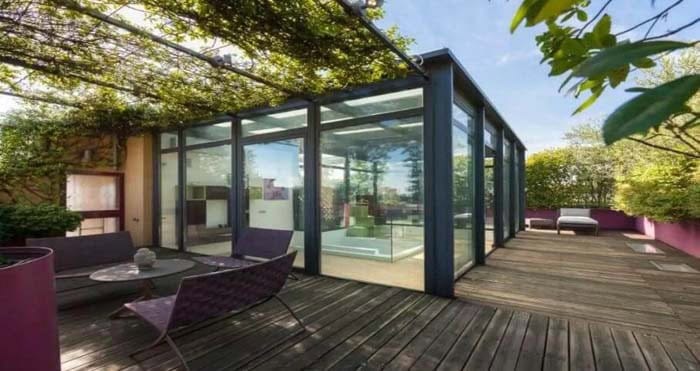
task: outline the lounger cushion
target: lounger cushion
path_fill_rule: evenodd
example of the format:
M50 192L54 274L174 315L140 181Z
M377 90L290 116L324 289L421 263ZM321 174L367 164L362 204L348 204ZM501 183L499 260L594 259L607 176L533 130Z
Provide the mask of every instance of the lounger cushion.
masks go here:
M590 217L576 216L562 216L557 219L557 224L560 225L562 224L567 225L582 225L597 226L598 222Z
M175 295L165 297L142 301L123 304L124 306L161 331L165 330L167 328L169 320L175 300Z
M559 214L562 217L586 217L590 218L591 211L590 209L574 208L561 208Z

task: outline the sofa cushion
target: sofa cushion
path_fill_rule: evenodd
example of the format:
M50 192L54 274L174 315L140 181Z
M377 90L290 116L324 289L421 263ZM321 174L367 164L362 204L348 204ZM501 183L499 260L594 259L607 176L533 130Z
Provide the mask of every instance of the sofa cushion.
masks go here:
M591 213L591 209L575 208L561 208L559 214L562 217L570 217L568 216L575 217L588 217L590 218Z
M598 222L590 217L576 216L562 216L557 219L557 225L563 224L568 225L593 225L597 226Z

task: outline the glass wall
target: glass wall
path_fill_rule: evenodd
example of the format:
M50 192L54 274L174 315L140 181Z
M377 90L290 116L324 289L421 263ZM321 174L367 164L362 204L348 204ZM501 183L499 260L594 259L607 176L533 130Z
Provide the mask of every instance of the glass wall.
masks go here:
M179 176L179 169L178 165L179 155L177 151L165 152L160 154L160 167L159 171L160 177L160 219L159 234L160 246L174 249L178 249L178 229L179 225L178 220L179 190L178 182ZM162 149L173 149L177 150L177 133L162 133L160 140Z
M424 286L423 233L423 116L404 117L403 107L413 108L422 101L422 88L408 91L342 102L322 108L322 118L331 119L333 123L324 125L320 143L321 157L321 238L322 248L321 264L322 274L421 290ZM397 118L387 118L384 114L378 122L364 119L355 126L355 118L395 111Z
M454 269L455 275L459 275L464 269L473 263L474 259L473 233L474 187L473 152L474 117L470 110L464 108L460 105L454 103L452 111L453 118L452 127L453 201L454 241Z
M504 240L510 237L510 232L511 218L514 214L512 211L511 197L512 193L511 186L512 155L511 151L512 147L510 140L504 138L503 155L503 164L502 168L503 174L502 178L503 180L503 210L502 214L503 220L503 234Z
M185 242L186 250L208 255L231 255L231 249L230 189L232 184L231 165L231 148L229 144L217 146L193 149L187 150L185 156L186 189L185 218Z
M494 221L495 215L495 177L496 155L496 144L497 146L496 129L486 121L484 133L484 177L485 197L484 201L485 209L485 254L493 250L495 242L495 225Z
M251 227L294 231L291 246L299 251L295 263L296 267L303 267L304 263L304 227L304 159L303 138L297 138L265 143L244 145L244 195L245 225Z
M159 185L160 219L159 238L161 246L178 250L181 235L186 251L212 255L231 255L231 228L232 222L230 197L232 182L231 159L231 123L228 119L213 124L193 126L181 132L165 132L160 135L160 154ZM184 200L181 199L180 179L184 176ZM184 174L180 174L180 169L184 169ZM183 144L179 139L184 138Z

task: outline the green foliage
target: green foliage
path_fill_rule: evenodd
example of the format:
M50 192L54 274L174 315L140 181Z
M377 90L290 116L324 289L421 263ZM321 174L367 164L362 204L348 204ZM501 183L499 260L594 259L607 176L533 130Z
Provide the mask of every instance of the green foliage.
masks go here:
M63 207L48 203L42 203L35 205L20 204L10 205L0 205L0 241L5 241L14 238L36 238L62 235L67 231L71 231L77 228L80 224L81 220L81 216L77 213L68 210Z
M292 96L307 98L330 91L406 75L409 69L359 22L357 16L346 13L336 1L301 0L267 1L250 0L227 2L212 0L147 0L126 2L119 0L18 0L3 2L0 12L0 27L8 31L0 40L0 89L38 101L67 105L66 110L77 110L82 121L99 124L104 129L120 133L152 127L185 125L192 120L217 114L276 104ZM231 65L282 87L272 87L225 69L210 59L220 54L232 55ZM384 32L399 48L406 49L411 42L392 27ZM168 41L190 46L195 53L183 53L156 41L149 33ZM97 19L96 14L139 28L142 32L130 32ZM366 16L375 21L383 16L382 10L370 10ZM194 58L196 52L206 58Z
M688 75L648 90L619 107L616 111L607 118L603 127L603 136L607 145L634 134L644 134L651 128L658 128L664 121L679 113L683 113L687 107L685 103L700 89L700 75Z
M573 113L579 113L588 108L609 88L616 88L627 80L631 72L636 69L650 69L656 65L654 58L681 49L692 48L698 42L679 42L671 40L659 40L678 33L694 24L691 22L665 34L652 35L652 31L660 19L668 17L669 11L682 2L676 2L656 15L622 32L612 33L612 16L605 11L609 2L605 2L591 19L586 11L594 2L587 0L523 0L512 20L510 28L513 33L525 19L525 26L531 27L542 23L546 23L546 30L535 38L543 56L542 61L550 65L550 76L568 75L562 84L560 90L567 86L572 80L578 79L568 90L577 98L584 93L590 94ZM659 128L678 115L689 113L696 117L693 125L697 125L700 111L686 109L687 102L700 88L700 78L687 74L679 76L676 83L665 81L670 85L654 86L614 111L605 125L605 142L610 144L636 133L647 134L651 128ZM619 40L621 36L643 25L647 30L644 37L636 41ZM580 24L572 19L574 15ZM649 101L655 102L650 106Z
M627 175L619 177L615 199L615 207L622 210L631 215L644 216L654 220L668 222L680 221L690 219L700 219L700 169L697 162L686 159L676 158L650 163L640 163Z
M526 182L527 204L529 208L559 208L563 206L571 206L576 196L574 192L574 187L571 181L570 171L574 163L572 152L564 149L553 149L543 151L530 155L526 162Z

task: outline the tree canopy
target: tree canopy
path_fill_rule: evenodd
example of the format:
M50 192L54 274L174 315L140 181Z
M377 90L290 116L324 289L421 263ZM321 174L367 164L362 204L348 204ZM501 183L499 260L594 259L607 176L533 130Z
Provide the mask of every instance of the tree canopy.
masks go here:
M99 122L107 112L119 112L129 119L133 128L180 125L188 121L217 113L234 112L258 106L274 104L290 97L307 97L351 86L405 75L409 70L380 40L361 24L361 20L333 0L242 0L222 2L213 0L174 1L166 0L0 0L0 93L45 103L55 103L71 111L80 111L85 121ZM394 28L385 33L400 48L406 48L410 40L400 36ZM371 20L382 16L381 9L369 9L365 15Z
M566 89L576 97L589 95L573 114L579 113L593 104L606 90L617 87L627 80L633 71L654 68L658 59L676 51L691 48L698 45L698 40L683 40L682 32L700 23L697 12L688 17L676 17L669 21L669 14L677 10L686 0L676 0L653 16L641 20L624 19L624 23L633 25L617 31L613 26L613 17L608 8L612 0L597 2L589 0L523 0L512 20L510 28L512 33L523 23L529 28L543 23L547 28L535 38L543 56L542 62L550 65L550 76L566 76L559 90ZM690 129L700 126L700 111L692 108L688 101L697 97L700 86L700 73L684 71L670 80L628 89L630 93L639 93L609 115L602 128L604 143L610 144L636 134L647 135L651 130L665 127L699 144L700 138L689 133ZM657 31L664 22L670 27L664 31ZM640 30L644 36L635 36Z

